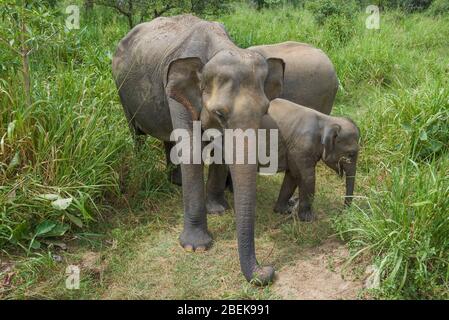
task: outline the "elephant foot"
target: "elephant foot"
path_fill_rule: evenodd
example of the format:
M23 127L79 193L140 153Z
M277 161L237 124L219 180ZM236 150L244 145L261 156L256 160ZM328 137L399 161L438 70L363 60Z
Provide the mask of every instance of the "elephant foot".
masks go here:
M265 286L273 282L275 271L273 267L269 266L257 266L254 271L251 279L250 282L251 283L258 286Z
M208 195L206 201L206 209L208 214L222 214L231 207L229 205L228 203L224 197L224 195L218 196L212 196Z
M277 202L274 208L274 212L284 214L290 214L298 210L299 201L298 197L292 197L286 202Z
M181 246L188 252L201 252L205 251L211 247L213 240L208 231L202 229L196 228L194 229L184 229L179 238Z
M276 203L276 204L273 210L276 213L284 214L288 214L290 210L289 210L290 208L288 204L286 203Z
M182 186L182 176L180 166L178 166L171 169L168 174L168 178L170 182L176 185L181 186Z
M311 222L317 219L314 213L310 210L305 210L307 211L302 211L299 213L299 217L300 221L307 222Z

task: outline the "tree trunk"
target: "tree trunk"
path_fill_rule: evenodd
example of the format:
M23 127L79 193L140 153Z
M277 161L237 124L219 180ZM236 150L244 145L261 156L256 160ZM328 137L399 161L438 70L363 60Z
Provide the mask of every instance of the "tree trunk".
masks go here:
M128 22L129 27L131 30L134 26L133 20L133 16L132 13L130 13L126 15Z

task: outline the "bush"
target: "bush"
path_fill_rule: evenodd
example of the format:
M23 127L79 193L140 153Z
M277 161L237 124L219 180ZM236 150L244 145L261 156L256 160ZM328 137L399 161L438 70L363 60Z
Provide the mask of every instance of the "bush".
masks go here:
M376 150L382 152L389 152L403 156L417 162L430 162L434 159L438 159L449 152L449 131L446 126L449 121L449 90L445 87L441 87L435 83L429 83L418 89L414 90L403 89L394 94L387 95L380 104L383 108L373 108L368 116L369 120L363 123L364 129L370 132L367 143L375 148L383 147L384 151ZM373 119L382 119L376 121Z
M341 0L334 1L332 0L314 0L316 1L306 2L306 9L310 10L313 14L316 20L319 24L323 24L328 18L337 16L347 18L345 19L351 20L359 12L359 8L354 0L347 1Z
M432 2L432 0L398 0L397 2L397 6L408 12L422 11L423 10L428 8Z
M449 221L447 217L447 209L449 205L449 177L445 172L449 164L447 154L444 159L421 166L413 166L407 158L399 167L391 169L391 175L382 182L381 191L371 190L366 201L359 202L359 206L355 206L344 216L337 217L336 226L344 236L349 236L351 245L357 252L355 256L368 251L374 259L375 272L381 282L377 292L384 296L408 298L448 298L449 264Z
M12 54L13 50L3 50L7 44L0 43L0 61L4 57L16 63L0 64L0 247L14 245L27 250L36 249L45 243L51 243L56 238L70 232L75 233L86 230L93 222L101 220L109 198L119 196L121 178L128 178L122 172L129 171L132 179L128 184L141 189L149 196L163 190L168 184L165 178L162 149L152 143L146 146L146 158L137 160L133 158L129 131L110 72L111 54L118 40L127 30L124 25L117 24L112 27L104 26L98 28L94 25L76 32L56 32L48 43L33 35L39 45L30 57L31 88L32 104L28 106L22 93L19 59ZM139 167L130 165L139 162ZM104 31L106 36L98 36Z
M442 15L449 14L449 0L434 0L428 10L429 14L433 16L437 16Z
M351 19L344 16L338 16L334 15L327 18L324 24L324 28L327 42L326 47L328 48L332 48L337 46L344 45L350 40L355 33L354 26L354 21Z

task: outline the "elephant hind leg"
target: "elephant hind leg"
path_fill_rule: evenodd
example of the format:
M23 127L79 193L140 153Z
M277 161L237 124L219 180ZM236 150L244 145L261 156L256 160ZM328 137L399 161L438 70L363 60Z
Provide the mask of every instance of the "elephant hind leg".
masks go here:
M207 213L212 214L221 214L230 208L225 198L226 178L229 174L227 165L223 164L209 164L209 173L207 182L206 187L206 207Z
M232 194L233 192L233 186L232 177L230 173L229 171L226 179L226 189L228 189Z
M279 194L276 204L274 208L274 212L281 213L288 213L290 207L289 202L290 199L293 195L298 185L296 180L292 175L290 171L286 171L284 177L282 185Z
M165 154L166 158L167 176L168 180L172 183L176 185L181 186L182 184L182 180L181 169L180 165L174 165L170 160L170 152L174 145L174 143L172 142L164 141Z
M130 132L133 140L134 151L137 155L140 152L145 142L146 138L146 134L137 127L136 124L128 110L124 107L124 111L127 121Z

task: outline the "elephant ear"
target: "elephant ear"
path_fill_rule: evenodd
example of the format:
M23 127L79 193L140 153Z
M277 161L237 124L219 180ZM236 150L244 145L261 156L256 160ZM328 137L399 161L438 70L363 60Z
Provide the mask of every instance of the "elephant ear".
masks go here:
M192 116L192 120L198 120L201 109L201 90L200 86L201 72L203 65L202 61L197 57L189 57L187 58L182 58L174 60L170 63L167 71L166 94L171 98L183 105L188 110Z
M268 68L268 74L265 83L264 87L265 93L268 99L272 100L279 97L282 92L284 79L285 63L282 59L278 58L267 58Z
M327 156L333 152L335 144L335 140L337 137L341 129L341 126L337 124L333 124L331 125L326 125L324 129L321 143L324 145L323 158L322 156L323 160L326 160Z

